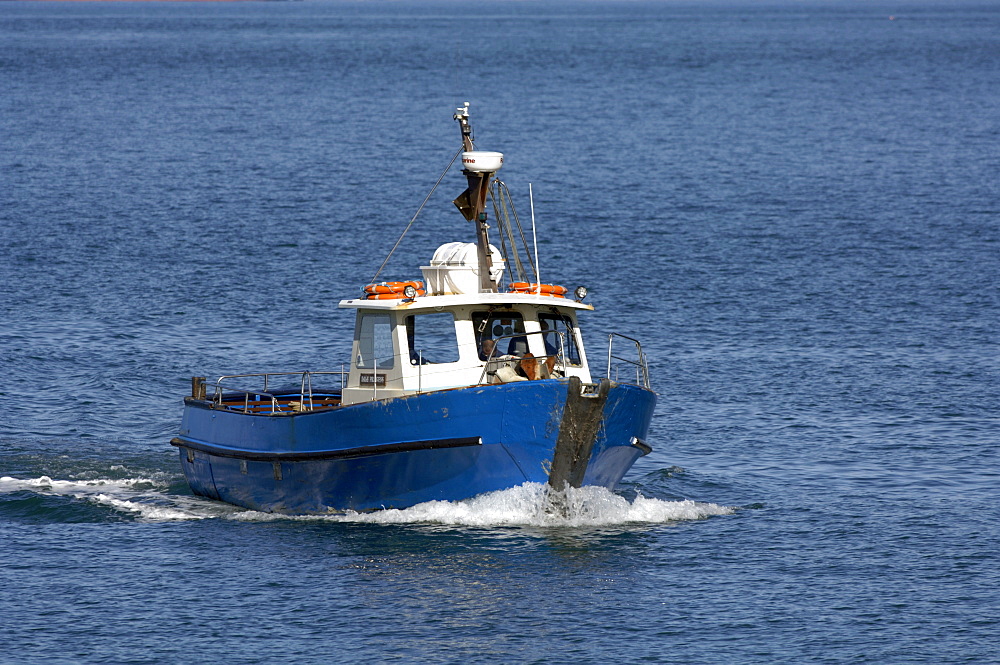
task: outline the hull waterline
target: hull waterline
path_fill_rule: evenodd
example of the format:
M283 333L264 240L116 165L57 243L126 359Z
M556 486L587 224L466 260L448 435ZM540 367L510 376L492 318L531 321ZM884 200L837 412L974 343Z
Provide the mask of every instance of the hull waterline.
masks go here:
M404 508L433 499L453 501L530 482L549 482L553 457L563 429L570 381L546 380L442 391L356 404L329 410L268 416L215 408L210 401L187 399L181 434L171 442L179 448L182 468L196 494L256 510L295 514ZM582 462L582 484L613 488L638 458L650 450L644 443L655 399L654 394L638 386L611 383L601 408L600 424L587 459Z

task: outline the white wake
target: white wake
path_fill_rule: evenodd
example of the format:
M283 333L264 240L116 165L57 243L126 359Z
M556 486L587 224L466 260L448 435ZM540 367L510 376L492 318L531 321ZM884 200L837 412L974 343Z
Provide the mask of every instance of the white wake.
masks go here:
M425 524L485 527L502 526L567 527L602 527L635 524L656 524L703 519L713 516L733 514L734 508L688 500L670 501L640 496L630 500L601 487L570 488L553 503L544 484L528 483L509 489L485 494L461 501L430 501L405 509L391 509L362 513L352 512L317 515L292 516L252 511L194 496L167 494L169 483L166 479L139 477L115 479L61 480L43 476L31 479L21 479L5 476L0 478L0 493L28 491L86 501L151 522L210 519L230 519L244 521L300 520L380 524Z
M462 526L536 526L599 527L634 524L654 524L703 519L711 516L733 514L733 508L688 500L668 501L640 496L631 501L602 487L568 488L561 501L555 504L549 499L547 485L535 483L526 483L513 488L485 494L461 501L430 501L405 509L390 509L372 512L290 517L249 511L231 515L234 519L252 520L295 519L384 524L432 524Z
M201 501L194 497L171 496L164 493L169 484L160 479L139 477L115 479L63 480L42 476L30 479L21 479L5 476L0 478L0 493L10 493L18 491L31 491L39 494L63 496L109 507L117 511L135 516L145 521L165 521L203 519L231 512L225 509L212 511L210 502Z

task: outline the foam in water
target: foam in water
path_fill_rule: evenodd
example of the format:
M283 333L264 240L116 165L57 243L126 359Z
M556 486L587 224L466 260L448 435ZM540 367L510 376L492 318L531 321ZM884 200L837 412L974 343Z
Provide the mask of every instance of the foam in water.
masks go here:
M734 513L733 509L713 504L690 501L667 501L639 496L632 502L602 487L568 488L556 507L550 499L546 484L526 483L510 489L484 494L459 502L439 501L425 502L406 509L393 509L364 513L351 512L326 516L308 516L290 517L249 511L233 514L231 518L245 520L299 519L345 522L391 524L424 523L461 526L548 526L599 527L617 525L661 523L697 519Z
M689 500L668 501L640 496L631 501L604 488L596 487L570 488L552 498L545 484L528 483L509 489L481 495L462 501L430 501L405 509L393 509L364 513L350 512L319 516L290 516L245 510L226 504L197 497L166 494L167 483L149 478L59 480L44 476L32 479L20 479L0 476L0 493L27 491L64 496L92 502L149 521L193 520L222 517L245 521L302 520L387 524L432 524L462 526L549 526L594 527L635 524L650 524L702 519L710 516L731 514L733 509L709 503L701 503Z
M46 476L30 479L19 479L5 476L0 478L0 493L8 493L25 490L74 498L110 507L118 511L135 515L144 520L160 521L200 519L217 516L221 511L206 509L205 503L188 497L168 496L161 491L167 487L164 483L150 478L101 479L79 480L58 480Z

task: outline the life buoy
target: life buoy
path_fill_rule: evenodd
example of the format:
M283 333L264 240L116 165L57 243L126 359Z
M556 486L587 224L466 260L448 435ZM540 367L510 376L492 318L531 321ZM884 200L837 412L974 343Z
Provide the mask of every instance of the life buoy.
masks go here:
M364 287L364 292L368 294L402 294L406 286L412 286L419 291L425 287L423 281L397 281L395 282L385 282L377 284L371 284Z
M390 293L370 293L365 295L364 299L369 300L377 300L400 299L407 297L403 292L392 292ZM422 289L418 289L416 292L416 297L424 296L426 292Z
M509 291L515 293L535 294L539 293L553 297L563 297L569 290L565 287L560 285L548 284L536 284L524 282L515 282L510 284Z

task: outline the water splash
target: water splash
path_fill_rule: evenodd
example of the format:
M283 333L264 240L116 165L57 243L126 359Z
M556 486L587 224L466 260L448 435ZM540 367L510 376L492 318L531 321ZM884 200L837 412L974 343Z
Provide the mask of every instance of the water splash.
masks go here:
M635 524L656 524L707 518L711 516L733 514L733 508L688 500L667 501L639 496L631 501L604 488L596 487L568 488L559 500L559 510L553 510L546 484L526 483L510 489L484 494L462 501L434 501L422 503L406 509L391 509L366 513L351 512L321 516L301 516L291 517L248 511L230 515L233 519L262 521L278 519L319 520L342 522L384 524L427 524L488 527L498 526L575 527L599 527Z
M600 487L569 488L558 495L555 509L546 484L528 483L505 490L484 494L462 501L434 501L422 503L406 509L392 509L363 513L351 512L320 515L292 516L246 510L227 504L198 497L171 493L168 479L152 477L103 478L80 480L64 480L43 476L26 480L5 476L0 478L0 495L24 491L85 501L149 522L213 519L229 519L241 521L323 521L344 523L395 524L425 524L486 527L510 526L559 527L600 527L636 524L657 524L700 519L734 513L732 508L689 500L669 501L637 495L631 500Z

